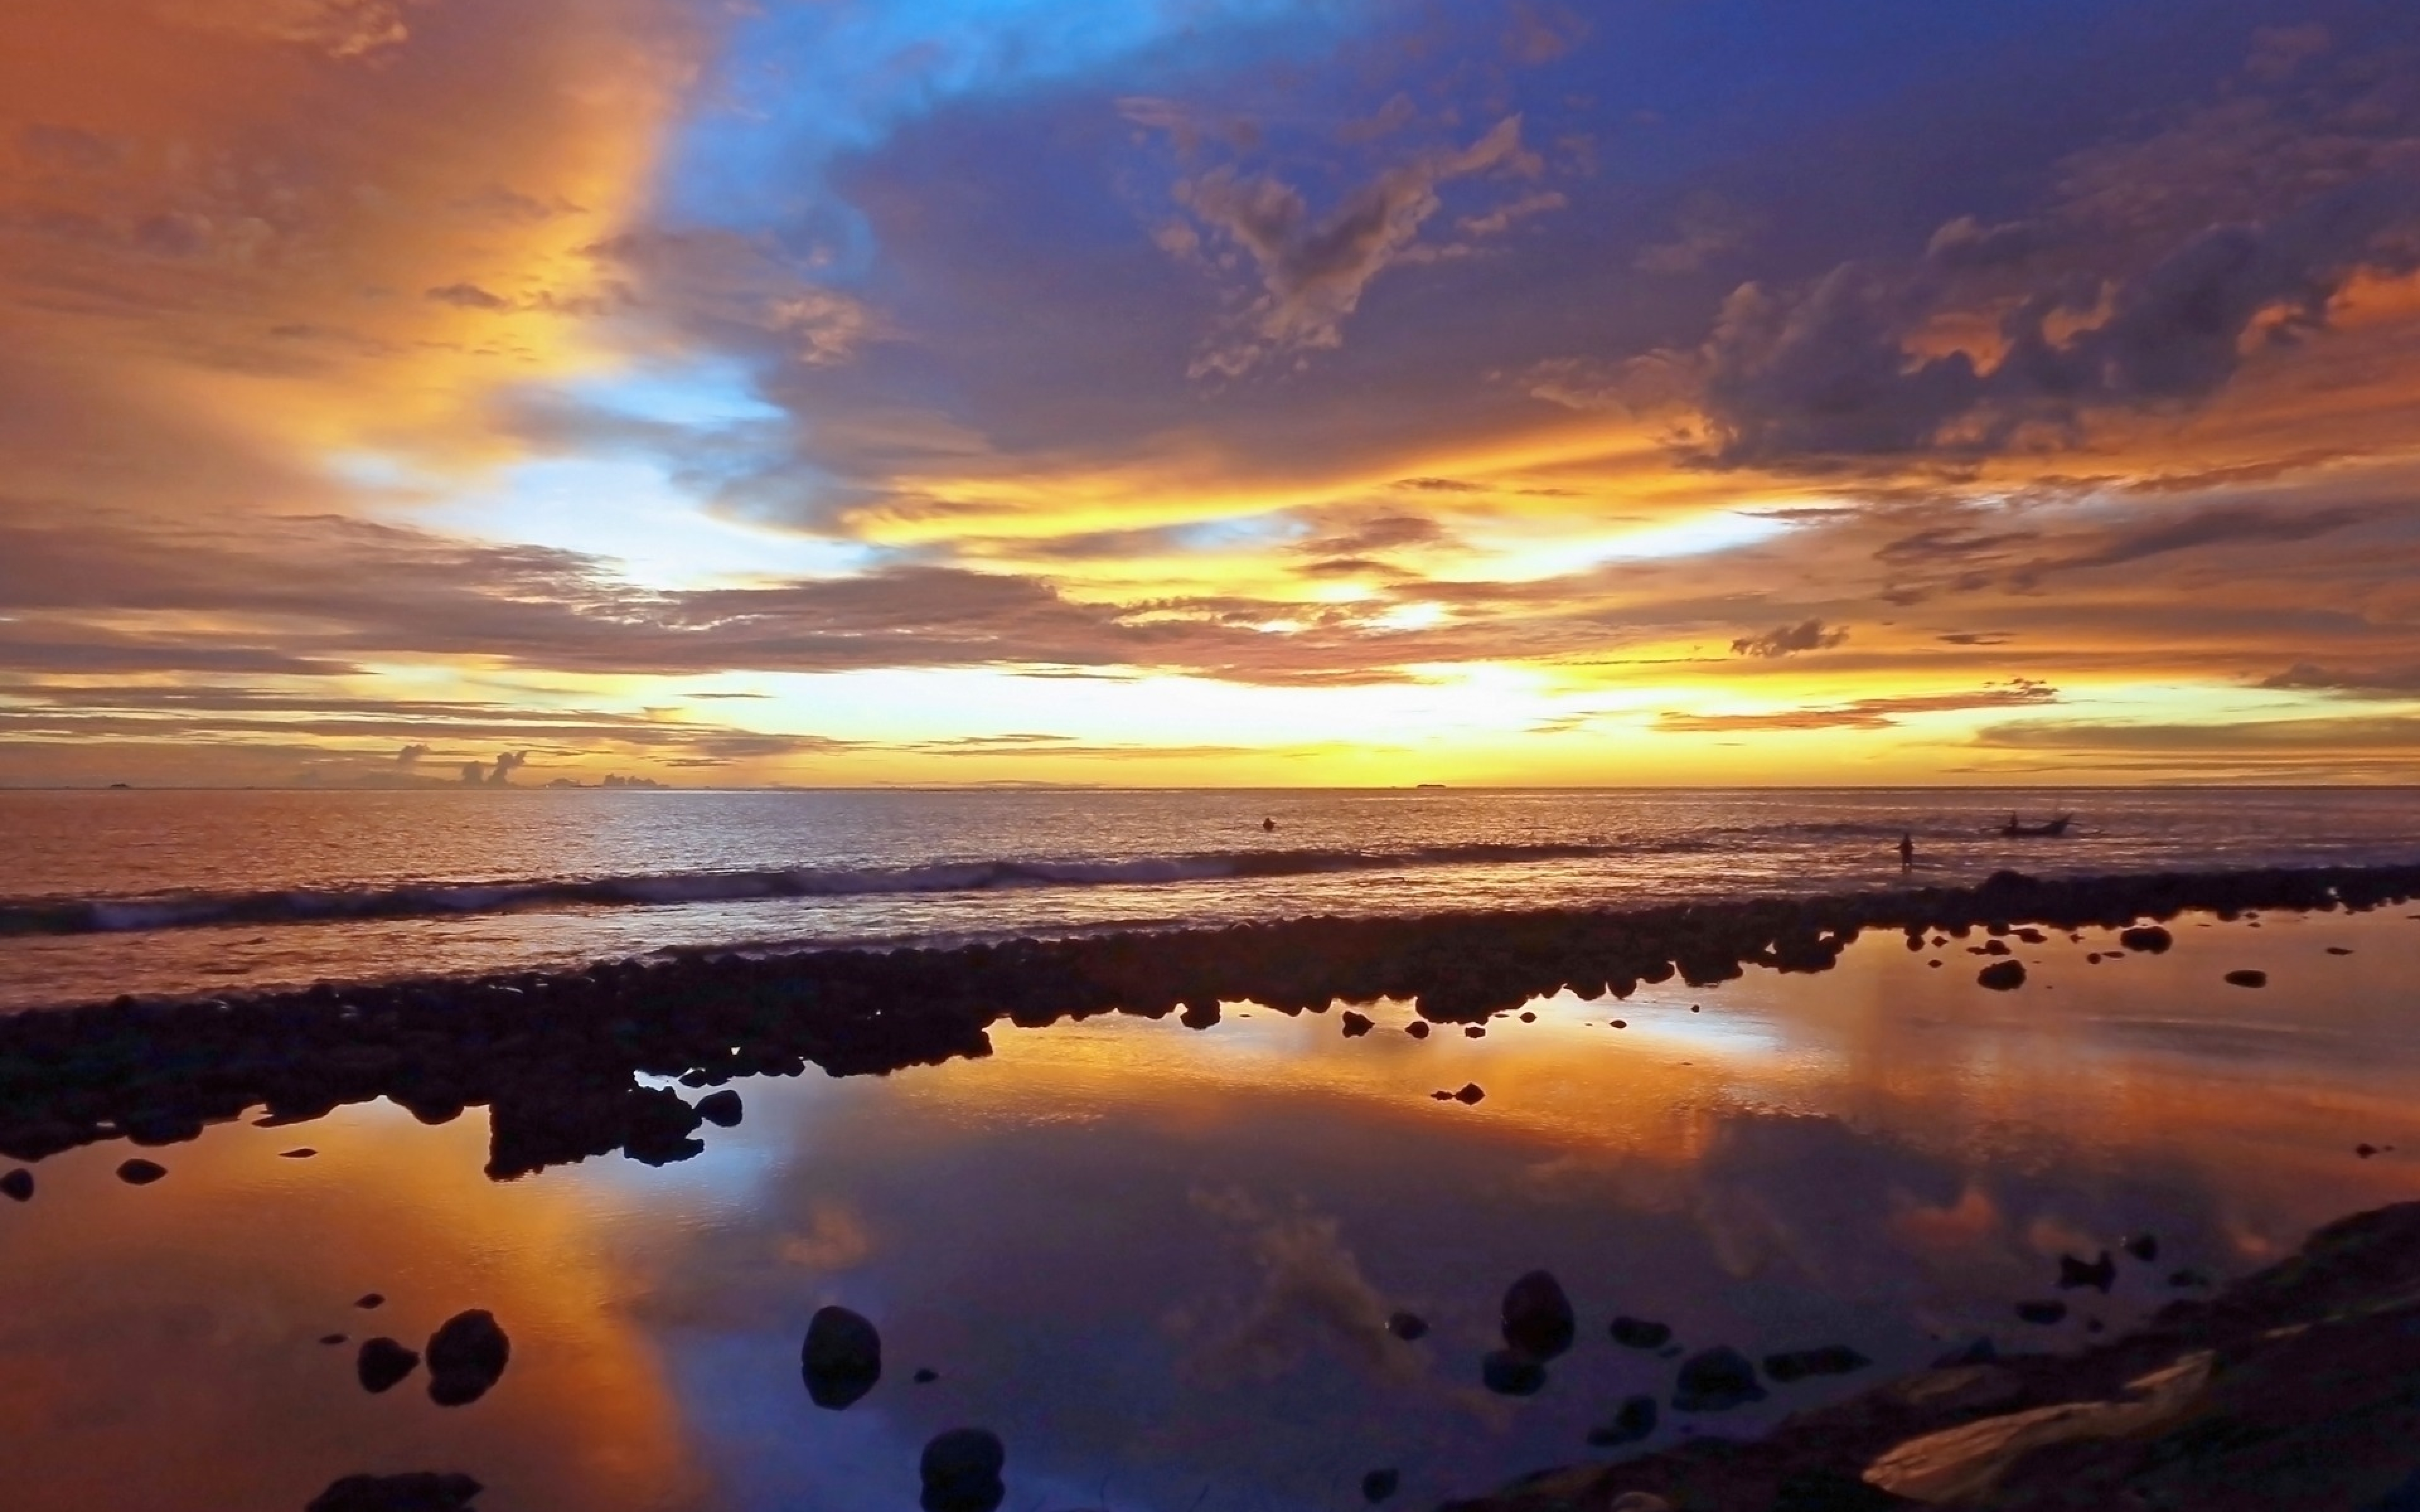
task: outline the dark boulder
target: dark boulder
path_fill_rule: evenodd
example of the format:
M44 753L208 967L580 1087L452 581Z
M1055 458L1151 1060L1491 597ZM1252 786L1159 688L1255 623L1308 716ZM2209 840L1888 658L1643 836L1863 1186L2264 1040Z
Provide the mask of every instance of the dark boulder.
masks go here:
M817 1406L835 1411L844 1410L864 1396L878 1382L881 1373L881 1344L877 1330L866 1318L845 1307L829 1304L818 1311L811 1321L802 1349L802 1375L812 1398Z
M133 1158L122 1162L116 1170L120 1180L132 1185L147 1185L163 1178L167 1173L165 1168L147 1159Z
M1400 1310L1389 1314L1385 1325L1388 1333L1401 1341L1413 1342L1425 1336L1431 1331L1428 1322L1417 1314Z
M926 1443L920 1459L921 1506L924 1512L993 1512L1006 1497L1003 1480L1006 1450L998 1436L985 1429L957 1428L940 1433Z
M1188 1028L1200 1030L1210 1028L1221 1021L1221 1008L1216 1000L1198 1000L1187 1004L1179 1016L1179 1022Z
M742 1102L738 1091L724 1088L700 1099L694 1105L695 1111L706 1122L724 1128L736 1127L741 1122L743 1114Z
M1786 1384L1812 1376L1827 1376L1848 1374L1870 1365L1872 1361L1847 1346L1832 1345L1805 1350L1768 1354L1762 1362L1765 1373L1772 1381Z
M30 1171L23 1168L15 1168L0 1176L0 1195L21 1203L29 1200L35 1190L35 1179Z
M2119 939L2125 949L2155 954L2166 951L2174 943L2172 934L2165 927L2157 925L2131 927L2121 932Z
M1485 1093L1476 1083L1466 1083L1463 1088L1451 1094L1452 1098L1467 1105L1473 1105L1483 1100Z
M421 1354L388 1337L367 1339L361 1347L356 1361L357 1377L364 1389L372 1394L381 1394L404 1380L420 1364Z
M1610 1335L1615 1342L1629 1348L1646 1350L1659 1350L1668 1343L1672 1336L1672 1329L1666 1323L1620 1315L1610 1324Z
M1431 1026L1426 1021L1417 1020L1405 1026L1404 1032L1412 1038L1423 1040L1430 1036Z
M307 1146L279 1152L280 1158L292 1159L304 1159L316 1157L318 1150Z
M2229 984L2248 988L2265 987L2268 980L2265 971L2257 969L2239 969L2226 972L2223 980Z
M1575 1313L1563 1288L1551 1273L1541 1269L1521 1276L1506 1290L1501 1306L1501 1332L1507 1347L1540 1362L1554 1359L1569 1350L1575 1335Z
M1980 985L1995 991L2008 991L2022 986L2026 977L2025 969L2021 963L2011 959L1999 961L1983 968L1978 975L1978 980Z
M2122 1246L2126 1252L2138 1260L2147 1263L2155 1262L2159 1254L2159 1242L2154 1235L2143 1234L2131 1237L2123 1241Z
M1366 1503L1372 1504L1382 1503L1394 1495L1400 1487L1400 1473L1396 1469L1389 1468L1367 1472L1361 1479L1361 1493Z
M2116 1267L2110 1253L2104 1249L2094 1261L2086 1263L2066 1254L2059 1257L2059 1275L2056 1285L2060 1290L2089 1287L2105 1295L2110 1291L2116 1277Z
M305 1512L464 1512L484 1489L480 1482L466 1474L423 1472L385 1476L356 1474L338 1479L307 1504Z
M357 1298L354 1305L358 1308L366 1310L378 1308L383 1304L386 1299L382 1293L371 1292Z
M929 1384L939 1381L939 1375L938 1371L930 1367L919 1367L911 1373L911 1381L916 1384Z
M1341 1020L1343 1038L1357 1038L1368 1034L1373 1026L1373 1021L1365 1015L1354 1011L1348 1010L1342 1014Z
M428 1342L426 1353L430 1375L429 1396L441 1406L458 1406L476 1401L497 1383L507 1365L510 1350L509 1339L489 1312L476 1308L457 1315L443 1323Z
M1679 1369L1673 1401L1675 1410L1691 1412L1716 1412L1764 1399L1767 1394L1757 1380L1755 1366L1747 1358L1730 1347L1716 1347L1689 1357Z
M1625 1400L1611 1421L1590 1431L1586 1442L1592 1447L1605 1448L1621 1447L1642 1440L1652 1434L1658 1423L1658 1405L1652 1396L1638 1395Z
M1481 1361L1481 1382L1488 1391L1503 1396L1524 1397L1536 1395L1547 1382L1547 1373L1544 1365L1526 1353L1512 1350L1490 1351Z

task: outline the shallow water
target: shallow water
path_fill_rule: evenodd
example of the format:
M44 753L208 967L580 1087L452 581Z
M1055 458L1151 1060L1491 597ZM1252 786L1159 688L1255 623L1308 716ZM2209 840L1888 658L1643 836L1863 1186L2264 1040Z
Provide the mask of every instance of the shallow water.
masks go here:
M392 977L398 972L487 972L729 945L941 940L1132 925L1200 925L1285 917L1613 904L1761 892L1838 892L1916 884L1972 885L2003 866L2051 875L2264 865L2401 863L2420 855L2420 790L1933 790L960 792L0 792L0 1008ZM2034 823L2064 811L2077 816L2067 837L2009 841L1990 832L2015 812ZM1903 876L1893 847L1912 831L1920 864Z
M2319 1222L2420 1194L2420 1033L2407 970L2420 925L2397 911L2179 924L2174 952L2086 964L2106 934L2017 949L2032 979L2013 995L1980 990L1966 942L1911 954L1897 934L1868 934L1829 973L1644 988L1624 1003L1549 1000L1469 1040L1450 1026L1415 1041L1394 1004L1366 1039L1342 1039L1337 1019L1234 1005L1212 1030L1114 1017L1029 1031L996 1026L991 1057L872 1077L739 1081L747 1118L692 1160L655 1170L614 1156L489 1183L482 1111L430 1128L381 1102L283 1129L228 1125L151 1155L170 1175L139 1190L112 1177L127 1145L92 1146L39 1164L33 1201L0 1205L0 1294L40 1302L0 1311L0 1452L18 1509L296 1507L355 1471L464 1470L489 1484L481 1512L909 1507L923 1441L961 1423L994 1427L1009 1444L1009 1508L1170 1512L1357 1507L1363 1471L1398 1467L1409 1507L1590 1456L1584 1436L1635 1392L1668 1398L1674 1365L1606 1339L1617 1311L1669 1321L1688 1348L1850 1345L1877 1363L1861 1376L1776 1387L1760 1407L1666 1421L1656 1444L1685 1431L1742 1433L1984 1333L2007 1347L2082 1344L2088 1317L2116 1330L2169 1297L2174 1268L2239 1274L2284 1253ZM467 1306L492 1309L515 1341L503 1382L474 1406L435 1407L419 1374L382 1396L354 1384L353 1347L375 1333L418 1347L440 1320ZM1477 1385L1503 1287L1539 1265L1559 1274L1579 1310L1580 1340L1535 1398L1498 1398ZM806 1319L828 1301L860 1308L884 1330L887 1372L873 1395L841 1413L811 1406L797 1367ZM2163 1246L2154 1266L2122 1258L2115 1294L2053 1291L2056 1260L2148 1230ZM2075 1314L2055 1329L2018 1323L2012 1303L2061 1295ZM1426 1315L1435 1332L1409 1346L1379 1331L1391 1307ZM1468 1080L1488 1094L1472 1108L1428 1096ZM2257 991L2220 980L2246 965L2271 973Z

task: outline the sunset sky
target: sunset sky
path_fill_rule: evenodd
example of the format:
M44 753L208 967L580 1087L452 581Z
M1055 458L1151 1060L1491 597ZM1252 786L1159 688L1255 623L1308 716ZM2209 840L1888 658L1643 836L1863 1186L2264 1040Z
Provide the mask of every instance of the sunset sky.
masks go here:
M1060 783L2410 781L2420 745L2420 8L2404 0L14 0L0 10L0 783L398 785L643 777L673 784Z

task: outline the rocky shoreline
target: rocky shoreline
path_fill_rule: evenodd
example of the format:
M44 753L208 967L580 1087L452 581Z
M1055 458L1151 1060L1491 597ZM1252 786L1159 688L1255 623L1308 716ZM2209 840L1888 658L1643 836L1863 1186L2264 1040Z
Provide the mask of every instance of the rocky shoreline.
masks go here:
M2072 1356L2018 1355L1944 1365L1792 1417L1753 1443L1707 1438L1619 1462L1537 1473L1494 1495L1450 1504L1441 1512L1853 1512L1928 1506L2035 1512L2168 1507L2204 1512L2273 1512L2282 1508L2394 1512L2420 1505L2420 1203L2406 1203L2346 1218L2317 1230L2293 1257L2236 1282L2212 1300L2171 1303L2141 1332Z
M738 1118L633 1080L639 1074L675 1078L693 1089L757 1074L864 1074L989 1054L993 1023L1032 1027L1114 1011L1208 1027L1228 1002L1251 1001L1288 1014L1386 998L1416 1001L1420 1023L1472 1025L1558 990L1624 998L1642 982L1719 983L1753 966L1822 972L1865 930L1904 932L1911 949L1982 931L1987 942L2023 927L2123 929L2193 911L2365 910L2420 897L2420 866L2172 873L2044 880L2002 872L1978 887L1631 909L1303 919L1217 929L877 951L852 949L600 964L576 973L417 980L230 997L140 1001L24 1012L0 1020L0 1154L28 1162L109 1138L166 1147L263 1106L272 1122L303 1122L343 1104L387 1097L430 1123L484 1104L491 1117L490 1175L499 1180L613 1150L658 1164L700 1152L700 1126Z

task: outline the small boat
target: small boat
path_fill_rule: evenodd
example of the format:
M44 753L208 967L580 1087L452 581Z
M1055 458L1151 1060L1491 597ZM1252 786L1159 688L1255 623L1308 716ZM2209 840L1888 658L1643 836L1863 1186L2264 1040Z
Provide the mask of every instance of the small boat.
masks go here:
M1997 832L2005 838L2056 837L2064 835L2072 818L2072 814L2063 814L2038 825L2022 825L2013 813L2008 823Z

